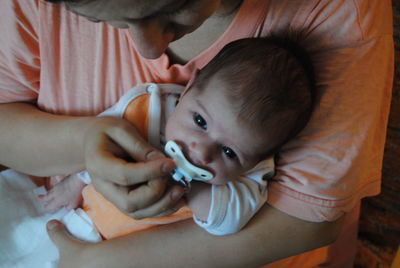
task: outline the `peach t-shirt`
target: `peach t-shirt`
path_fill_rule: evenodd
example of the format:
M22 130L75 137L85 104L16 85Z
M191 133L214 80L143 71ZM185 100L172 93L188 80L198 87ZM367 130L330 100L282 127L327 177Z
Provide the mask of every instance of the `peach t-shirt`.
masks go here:
M66 10L62 5L55 5L39 0L9 0L0 2L0 31L2 35L0 43L0 102L35 101L42 110L57 114L80 115L95 115L109 107L127 90L138 83L147 82L185 84L194 70L202 67L227 43L238 38L264 36L286 32L299 33L299 43L309 50L315 67L317 86L317 104L309 125L297 138L285 145L279 156L275 180L269 184L269 204L293 216L315 222L335 220L358 203L362 197L379 194L383 151L390 100L393 71L393 52L391 4L389 0L376 1L360 0L333 1L329 0L245 0L228 29L213 45L185 65L170 64L167 54L155 60L144 59L136 51L133 38L128 30L119 30L102 23L95 24Z

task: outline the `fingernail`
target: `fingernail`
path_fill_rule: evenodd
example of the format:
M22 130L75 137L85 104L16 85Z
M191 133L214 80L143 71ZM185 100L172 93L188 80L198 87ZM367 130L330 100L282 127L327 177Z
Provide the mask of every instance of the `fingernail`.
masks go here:
M162 171L166 173L168 173L172 171L175 167L173 163L167 162L168 163L164 163L162 166Z
M156 151L152 151L150 152L146 155L146 159L149 160L153 160L165 157L161 152Z
M54 220L52 220L48 222L47 225L46 224L48 230L52 230L56 227L58 226L58 222Z

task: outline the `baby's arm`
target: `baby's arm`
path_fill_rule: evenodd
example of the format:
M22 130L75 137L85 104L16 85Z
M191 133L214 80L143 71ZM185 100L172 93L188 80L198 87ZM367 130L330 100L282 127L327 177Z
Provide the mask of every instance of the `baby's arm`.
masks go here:
M188 195L187 202L189 207L193 213L196 217L198 219L201 221L206 222L208 217L211 203L211 185L209 184L204 183L200 182L192 182L192 185L191 190Z
M274 163L272 158L262 161L248 172L236 179L231 181L224 185L211 185L203 183L194 183L191 191L188 196L188 204L193 213L195 222L209 233L216 235L226 235L235 233L242 229L247 223L257 212L267 200L267 186L266 177L271 177L274 173Z
M74 174L67 177L58 183L45 195L39 196L39 199L44 202L44 207L47 212L54 212L61 208L65 207L69 210L74 209L80 206L82 201L82 190L86 185L79 177Z
M265 202L267 197L265 187L262 187L257 183L248 178L242 177L234 181L229 182L225 185L212 185L204 183L193 183L191 191L188 195L188 207L192 210L195 222L209 233L220 236L235 233L242 229L258 210Z
M210 190L201 192L199 193L196 201L204 202L204 199L208 198L209 203L205 206L203 204L197 205L198 209L193 211L194 217L194 221L201 227L211 234L221 236L235 233L241 230L257 212L267 200L267 192L265 187L250 179L245 177L241 177L224 185L211 185ZM203 213L206 211L204 207L208 207L208 214L195 214L198 213Z

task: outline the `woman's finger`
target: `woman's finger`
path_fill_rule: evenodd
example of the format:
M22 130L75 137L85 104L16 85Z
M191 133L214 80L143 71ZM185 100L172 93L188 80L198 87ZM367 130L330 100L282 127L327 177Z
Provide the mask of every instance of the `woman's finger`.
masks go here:
M104 149L97 153L87 157L87 169L91 176L97 178L103 178L117 184L125 186L146 182L150 180L164 176L170 173L175 166L174 162L170 159L164 157L159 159L152 160L145 162L129 162L126 160L118 157L113 153L119 149L113 147L119 147L110 140L104 142Z
M80 254L82 254L85 243L79 241L73 238L68 232L65 227L62 223L55 220L47 222L47 231L50 238L59 250L60 254L60 259L57 267L80 267L81 264L80 259Z
M147 207L151 205L161 199L164 194L166 183L164 179L158 178L160 179L155 179L143 184L139 185L135 187L126 187L100 180L96 180L96 184L95 182L94 185L97 191L103 194L103 196L116 206L120 210L126 214L128 214Z
M165 193L166 185L166 180L162 178L158 178L149 181L137 187L130 189L127 198L129 204L126 212L131 213L143 209L152 205L162 198Z
M49 236L55 245L61 250L66 248L67 247L77 247L77 246L85 244L85 243L72 237L64 225L60 222L56 220L52 220L48 222L46 226Z
M153 147L140 135L135 127L128 123L121 126L107 129L107 133L112 140L117 144L123 148L134 160L139 161L145 161L152 160L166 157L163 153Z
M129 205L128 198L129 188L127 187L122 187L117 184L111 182L103 179L97 179L92 177L92 183L95 189L100 193L109 201L120 210L125 213L129 209Z
M155 203L147 207L128 214L130 216L136 219L140 219L148 217L153 217L172 212L175 210L178 203L182 197L184 193L184 189L180 186L175 185L168 189L168 191Z
M121 210L125 212L133 212L148 206L155 202L163 195L165 188L165 182L159 179L170 172L175 166L174 162L169 159L160 159L144 163L132 163L123 165L122 172L125 175L118 175L118 172L108 174L106 172L96 175L98 171L91 175L94 187L107 199L115 205ZM103 177L107 175L111 177ZM115 170L119 170L117 167Z
M158 159L146 162L142 162L130 163L125 164L123 168L123 176L120 177L122 180L115 182L121 185L132 185L140 183L148 182L155 179L169 175L176 165L173 160L166 158L161 158L163 159Z
M156 189L150 189L147 184L143 184L135 186L135 188L127 186L122 186L103 180L99 179L94 181L93 185L98 192L102 194L105 198L116 206L121 211L126 214L136 211L150 205L160 199L163 194L165 187L158 186Z
M178 203L171 208L162 212L162 213L152 216L153 217L163 217L168 216L174 213L184 206L186 203L182 198Z

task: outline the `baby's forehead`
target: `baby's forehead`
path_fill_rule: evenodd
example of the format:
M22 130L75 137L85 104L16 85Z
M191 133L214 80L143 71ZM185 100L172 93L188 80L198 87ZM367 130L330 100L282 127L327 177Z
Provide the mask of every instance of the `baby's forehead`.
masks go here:
M250 125L239 124L238 126L242 131L242 133L246 133L248 135L243 135L242 138L249 137L244 141L248 141L247 142L241 143L241 146L248 156L252 158L257 158L261 156L266 154L268 151L270 146L269 145L273 143L270 139L269 135L268 135L267 131L260 131Z

